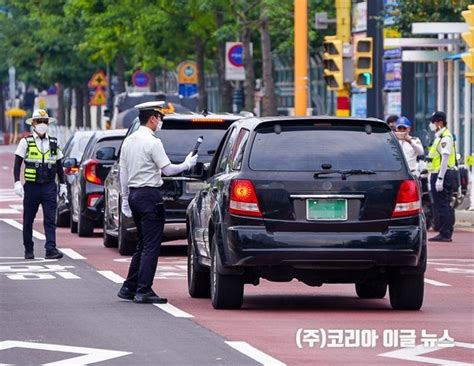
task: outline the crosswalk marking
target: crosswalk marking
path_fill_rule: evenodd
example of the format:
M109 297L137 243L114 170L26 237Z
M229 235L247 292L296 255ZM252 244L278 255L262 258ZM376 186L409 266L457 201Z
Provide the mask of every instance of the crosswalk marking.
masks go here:
M16 221L12 219L0 219L0 221L2 221L22 231L23 229L23 225ZM44 234L40 233L35 230L33 230L33 237L40 240L46 240L46 238Z

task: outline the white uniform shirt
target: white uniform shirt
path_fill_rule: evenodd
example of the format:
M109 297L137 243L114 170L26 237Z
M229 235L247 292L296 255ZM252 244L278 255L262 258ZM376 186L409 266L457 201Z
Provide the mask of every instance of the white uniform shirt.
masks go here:
M163 183L160 170L171 163L165 151L162 143L160 139L156 137L151 129L145 126L140 126L137 131L125 139L121 149L120 164L120 168L126 170L128 175L128 186L137 188L146 186L153 187L160 187Z
M398 140L401 146L411 172L416 172L418 167L417 156L423 155L424 151L421 141L415 137L411 137L411 143L404 140Z
M49 135L46 134L44 138L42 140L37 133L33 131L33 136L35 140L36 145L41 152L44 153L48 151L50 147L49 140ZM19 143L15 152L15 154L23 158L24 159L26 155L28 144L26 140L26 138L22 138ZM63 154L59 146L58 145L56 161L57 160L59 160L63 158Z
M440 130L441 131L436 132L435 137L437 139L441 138L440 142L439 143L437 147L438 152L442 155L450 155L452 151L453 145L453 140L450 136L446 136L442 138L441 137L441 136L446 129L446 127Z

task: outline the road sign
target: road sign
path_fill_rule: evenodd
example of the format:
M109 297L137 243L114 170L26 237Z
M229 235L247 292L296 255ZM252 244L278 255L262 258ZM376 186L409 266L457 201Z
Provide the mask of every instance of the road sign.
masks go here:
M106 96L102 88L98 87L100 88L97 88L90 102L90 105L95 106L101 106L105 105L107 100L106 97Z
M198 81L198 71L197 67L196 62L192 61L182 61L178 66L178 84L193 84L197 85Z
M186 97L190 97L196 94L197 92L197 85L195 84L178 84L178 92L180 96Z
M99 70L93 75L88 84L89 88L107 87L107 80L106 76L102 70Z
M245 70L243 60L243 44L240 42L226 42L226 61L225 76L226 80L245 80Z
M136 71L132 76L132 83L134 87L148 87L149 85L150 77L149 79L149 74L141 71Z

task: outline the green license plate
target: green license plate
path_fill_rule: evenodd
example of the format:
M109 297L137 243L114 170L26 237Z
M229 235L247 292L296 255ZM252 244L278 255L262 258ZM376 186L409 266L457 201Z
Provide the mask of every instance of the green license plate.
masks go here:
M306 201L307 211L307 220L338 220L340 221L347 220L347 199L309 199Z

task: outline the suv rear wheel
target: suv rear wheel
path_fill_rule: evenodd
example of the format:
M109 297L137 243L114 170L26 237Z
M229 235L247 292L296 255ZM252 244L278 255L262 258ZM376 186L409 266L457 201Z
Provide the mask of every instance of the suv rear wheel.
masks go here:
M211 299L212 304L215 309L237 309L242 306L243 298L243 292L244 286L242 277L239 275L225 275L220 273L220 269L221 265L218 256L217 240L216 240L214 235L211 250L211 273L210 277Z
M192 235L189 228L188 231L188 236L187 259L188 290L190 296L194 298L210 298L210 275L208 270L198 263L198 259L195 252L192 240Z
M117 238L111 235L107 234L107 221L109 213L108 214L107 201L107 197L104 202L105 202L104 207L103 229L103 242L104 246L109 248L113 247L117 247Z
M78 229L78 233L79 237L91 237L93 236L95 223L91 220L79 213L83 211L82 210L81 208L79 212Z
M416 274L406 274L394 273L390 281L389 288L390 302L393 309L400 310L419 310L422 306L424 294L424 273Z
M356 292L359 298L364 299L377 299L384 298L386 294L387 288L387 282L380 280L371 280L361 283L356 283L355 286Z
M78 223L73 220L73 216L71 212L70 217L70 229L71 233L77 233L78 231Z

